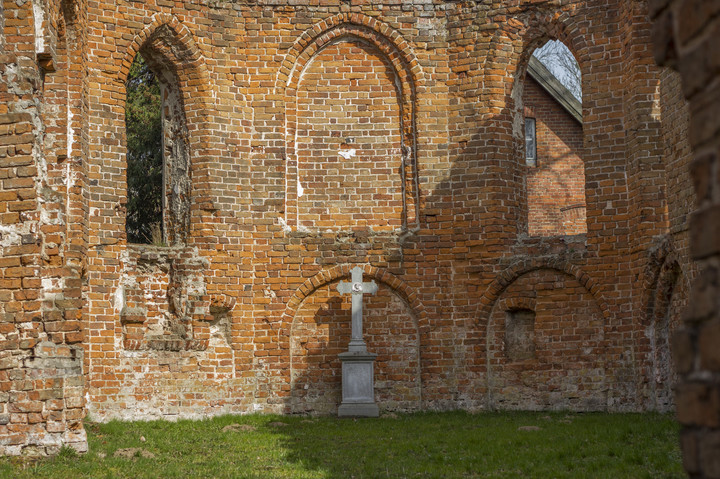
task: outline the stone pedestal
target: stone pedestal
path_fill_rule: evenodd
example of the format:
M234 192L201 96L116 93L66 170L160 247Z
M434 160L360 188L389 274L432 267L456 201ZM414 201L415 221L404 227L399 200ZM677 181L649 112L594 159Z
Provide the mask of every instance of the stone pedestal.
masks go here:
M366 351L351 351L339 354L342 364L342 402L338 410L338 417L379 417L379 409L374 400L374 362L377 355Z

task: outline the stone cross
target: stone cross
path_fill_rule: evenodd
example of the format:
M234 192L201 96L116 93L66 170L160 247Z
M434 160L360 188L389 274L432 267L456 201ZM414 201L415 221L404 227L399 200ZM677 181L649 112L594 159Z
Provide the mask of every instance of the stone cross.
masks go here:
M363 294L373 294L377 292L378 286L374 281L368 282L363 282L363 269L360 267L356 267L351 270L351 283L343 281L338 284L337 289L341 294L352 294L352 323L351 339L348 349L349 352L366 352L367 350L363 337L362 327L363 299Z

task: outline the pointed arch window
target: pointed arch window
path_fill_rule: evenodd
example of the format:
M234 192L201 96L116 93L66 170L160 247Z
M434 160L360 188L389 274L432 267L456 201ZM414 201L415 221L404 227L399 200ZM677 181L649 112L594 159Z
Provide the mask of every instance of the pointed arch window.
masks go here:
M190 172L189 137L182 94L174 65L173 51L162 38L171 34L172 30L166 27L160 27L135 57L126 81L127 197L126 231L128 242L159 245L184 243L190 229Z
M523 82L522 106L518 111L523 114L525 148L523 162L526 168L528 235L542 237L583 234L587 232L585 205L585 175L583 157L582 83L580 66L568 48L561 41L551 40L533 52L529 60Z
M127 171L127 208L126 231L129 243L138 243L156 244L164 242L163 214L164 166L163 156L162 99L160 84L157 77L141 54L138 52L131 67L126 84L127 99L126 105Z

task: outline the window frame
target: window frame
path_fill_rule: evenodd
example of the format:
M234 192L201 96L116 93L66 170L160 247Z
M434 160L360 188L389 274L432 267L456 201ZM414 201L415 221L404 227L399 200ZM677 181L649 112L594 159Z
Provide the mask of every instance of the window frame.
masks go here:
M525 117L524 122L525 153L525 161L527 166L536 167L538 166L537 149L537 126L535 117ZM531 125L532 136L532 150L529 149L529 141L530 137L528 134L528 126Z

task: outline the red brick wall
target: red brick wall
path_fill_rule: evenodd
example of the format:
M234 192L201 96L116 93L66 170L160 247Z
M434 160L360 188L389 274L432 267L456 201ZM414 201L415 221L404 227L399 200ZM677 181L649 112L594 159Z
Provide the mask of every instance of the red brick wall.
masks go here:
M320 51L305 69L298 90L297 109L298 123L297 127L298 187L302 194L298 193L298 225L311 230L339 230L360 227L371 227L377 230L391 230L400 228L403 223L403 209L400 99L393 67L377 49L357 41L342 40Z
M585 183L584 166L582 158L583 144L583 130L580 124L530 76L526 74L523 93L524 116L536 119L537 162L535 166L526 166L527 177L528 232L532 236L546 236L581 234L587 232L585 209Z
M602 310L595 297L573 277L556 270L541 269L520 276L499 297L490 317L487 334L488 348L488 402L493 408L546 410L552 409L591 410L604 409L606 405L606 344ZM534 354L532 358L514 360L508 355L507 344L509 332L506 328L509 314L519 308L535 312L534 329Z
M337 353L347 338L347 303L331 288L359 264L382 289L367 302L369 350L377 353L377 398L383 410L508 407L628 410L653 409L667 402L667 383L652 384L654 371L668 373L665 341L672 328L657 320L667 308L676 317L689 289L673 282L676 263L691 280L686 242L697 259L714 256L713 243L700 236L682 237L689 177L674 173L686 161L672 79L653 66L646 7L642 2L573 1L545 8L476 2L311 2L302 5L189 1L171 4L153 0L66 4L67 63L57 49L58 69L43 88L31 8L6 2L6 40L0 90L4 130L0 164L3 265L1 271L2 352L0 434L13 438L4 452L18 454L27 446L52 452L62 441L83 449L80 417L176 418L252 412L333 411L338 397ZM587 221L587 235L532 234L531 187L524 161L518 76L532 51L549 37L563 40L583 68L583 164ZM171 248L128 246L125 235L126 182L124 84L131 62L140 49L175 77L187 132L189 228ZM524 383L516 368L498 358L506 309L521 306L535 311L537 358ZM69 363L56 375L65 382L49 395L63 395L64 401L26 404L15 379ZM714 193L706 193L714 149L698 161L696 179L706 213L695 220L711 229ZM715 296L695 293L693 318L712 317ZM62 31L57 2L48 2L47 45ZM698 122L691 144L703 146L712 116ZM48 85L63 92L67 83L68 98L48 96L50 117L43 116ZM350 136L357 155L348 162L338 153ZM705 291L715 292L711 276L699 275ZM697 380L692 391L708 391L715 385ZM700 427L702 418L680 416L684 424ZM27 432L52 431L38 442ZM683 84L689 97L701 88ZM514 303L535 293L532 304ZM683 336L693 348L694 330ZM337 175L327 175L329 164L337 165ZM691 102L693 116L705 110ZM699 402L700 393L680 400ZM20 76L6 69L18 64Z

